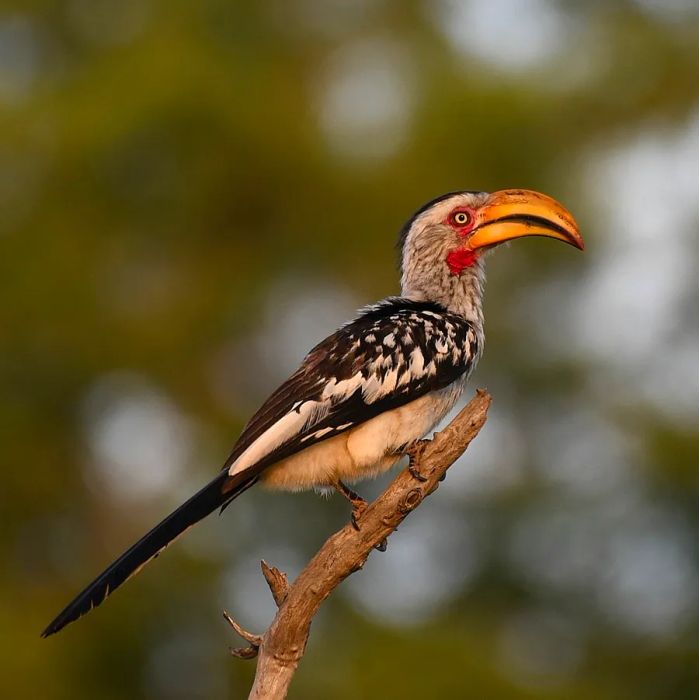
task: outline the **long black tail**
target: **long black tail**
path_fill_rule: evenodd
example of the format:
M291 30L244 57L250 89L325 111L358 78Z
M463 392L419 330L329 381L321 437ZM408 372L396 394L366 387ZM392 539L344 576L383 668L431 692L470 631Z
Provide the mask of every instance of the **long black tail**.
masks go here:
M255 483L256 477L250 477L237 483L236 476L231 478L225 469L213 480L168 516L125 552L91 583L46 627L41 636L46 637L57 632L67 625L99 605L118 587L129 578L137 573L146 564L189 528L218 508L226 505L237 496Z

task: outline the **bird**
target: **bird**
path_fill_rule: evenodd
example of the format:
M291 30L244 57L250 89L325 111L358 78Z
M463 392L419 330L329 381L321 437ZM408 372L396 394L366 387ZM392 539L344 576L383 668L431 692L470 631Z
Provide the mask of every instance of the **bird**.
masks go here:
M192 526L217 509L223 510L247 489L258 483L272 488L292 491L334 489L348 499L352 507L352 524L359 529L366 502L347 485L386 472L407 454L410 459L409 470L416 479L424 479L412 458L426 437L455 405L484 349L483 293L485 278L485 258L500 244L527 236L545 236L584 250L584 242L572 214L553 198L531 190L507 189L491 193L469 190L451 191L420 206L400 230L398 243L401 292L358 311L358 315L311 349L296 371L268 398L246 424L223 467L213 479L122 554L66 606L41 634L46 638L101 604L110 594Z

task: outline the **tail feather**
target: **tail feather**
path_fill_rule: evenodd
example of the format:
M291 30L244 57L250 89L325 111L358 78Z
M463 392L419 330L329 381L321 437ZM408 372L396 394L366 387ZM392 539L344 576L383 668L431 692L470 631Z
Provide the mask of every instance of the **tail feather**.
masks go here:
M47 637L57 632L67 625L101 604L112 592L154 558L172 542L192 526L218 508L226 505L241 493L254 484L257 478L253 476L236 484L225 469L218 476L158 524L116 560L91 583L46 627L41 636Z

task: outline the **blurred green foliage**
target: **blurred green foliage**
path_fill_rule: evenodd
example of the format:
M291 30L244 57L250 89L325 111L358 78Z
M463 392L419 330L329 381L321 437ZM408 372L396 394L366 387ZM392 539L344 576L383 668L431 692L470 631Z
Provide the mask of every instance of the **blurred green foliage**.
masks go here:
M610 305L630 290L628 323L650 329L632 299L667 299L660 312L672 320L650 363L625 362L639 348L592 291L613 249L620 265L641 247L652 262L678 231L661 223L653 240L614 236L608 212L639 231L647 217L699 221L694 201L671 194L677 168L696 173L696 165L639 160L671 193L636 186L633 206L615 195L645 173L631 167L607 183L602 163L636 144L661 144L692 128L699 103L699 14L693 3L508 1L264 0L260 2L128 0L4 3L0 15L0 451L3 480L0 492L0 693L7 698L217 698L245 696L254 668L226 656L231 636L219 616L222 606L253 626L273 613L255 562L261 555L293 574L348 513L336 499L250 492L220 518L210 518L99 610L50 641L39 641L39 631L73 594L137 536L217 469L246 417L313 343L359 305L397 291L394 236L413 208L445 190L523 187L545 191L565 202L581 221L589 250L584 258L543 241L511 247L490 261L486 357L475 381L492 389L496 410L461 470L487 462L495 487L453 477L389 543L389 550L330 599L317 620L292 698L422 698L681 699L699 696L698 442L692 357L699 335L696 229L685 226L681 294L661 296L673 279L671 265L611 288ZM599 321L585 348L565 324L582 312ZM555 464L575 440L580 470L557 475ZM656 381L668 366L690 369L661 396ZM145 480L143 496L118 484L132 477ZM153 456L149 434L171 451ZM590 466L592 486L578 474Z

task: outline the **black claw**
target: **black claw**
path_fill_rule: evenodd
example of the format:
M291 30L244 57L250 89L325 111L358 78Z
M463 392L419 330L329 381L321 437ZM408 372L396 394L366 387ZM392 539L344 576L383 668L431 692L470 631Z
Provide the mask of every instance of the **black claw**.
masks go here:
M374 547L377 551L381 552L385 552L387 549L387 540L385 537L381 542Z
M408 470L412 477L421 482L425 482L429 479L422 475L416 465L416 463L423 453L426 446L429 442L428 440L418 440L417 442L413 443L407 451L407 454L409 458L409 463Z
M427 482L428 478L421 474L419 470L411 463L408 467L409 473L417 480L421 482Z

